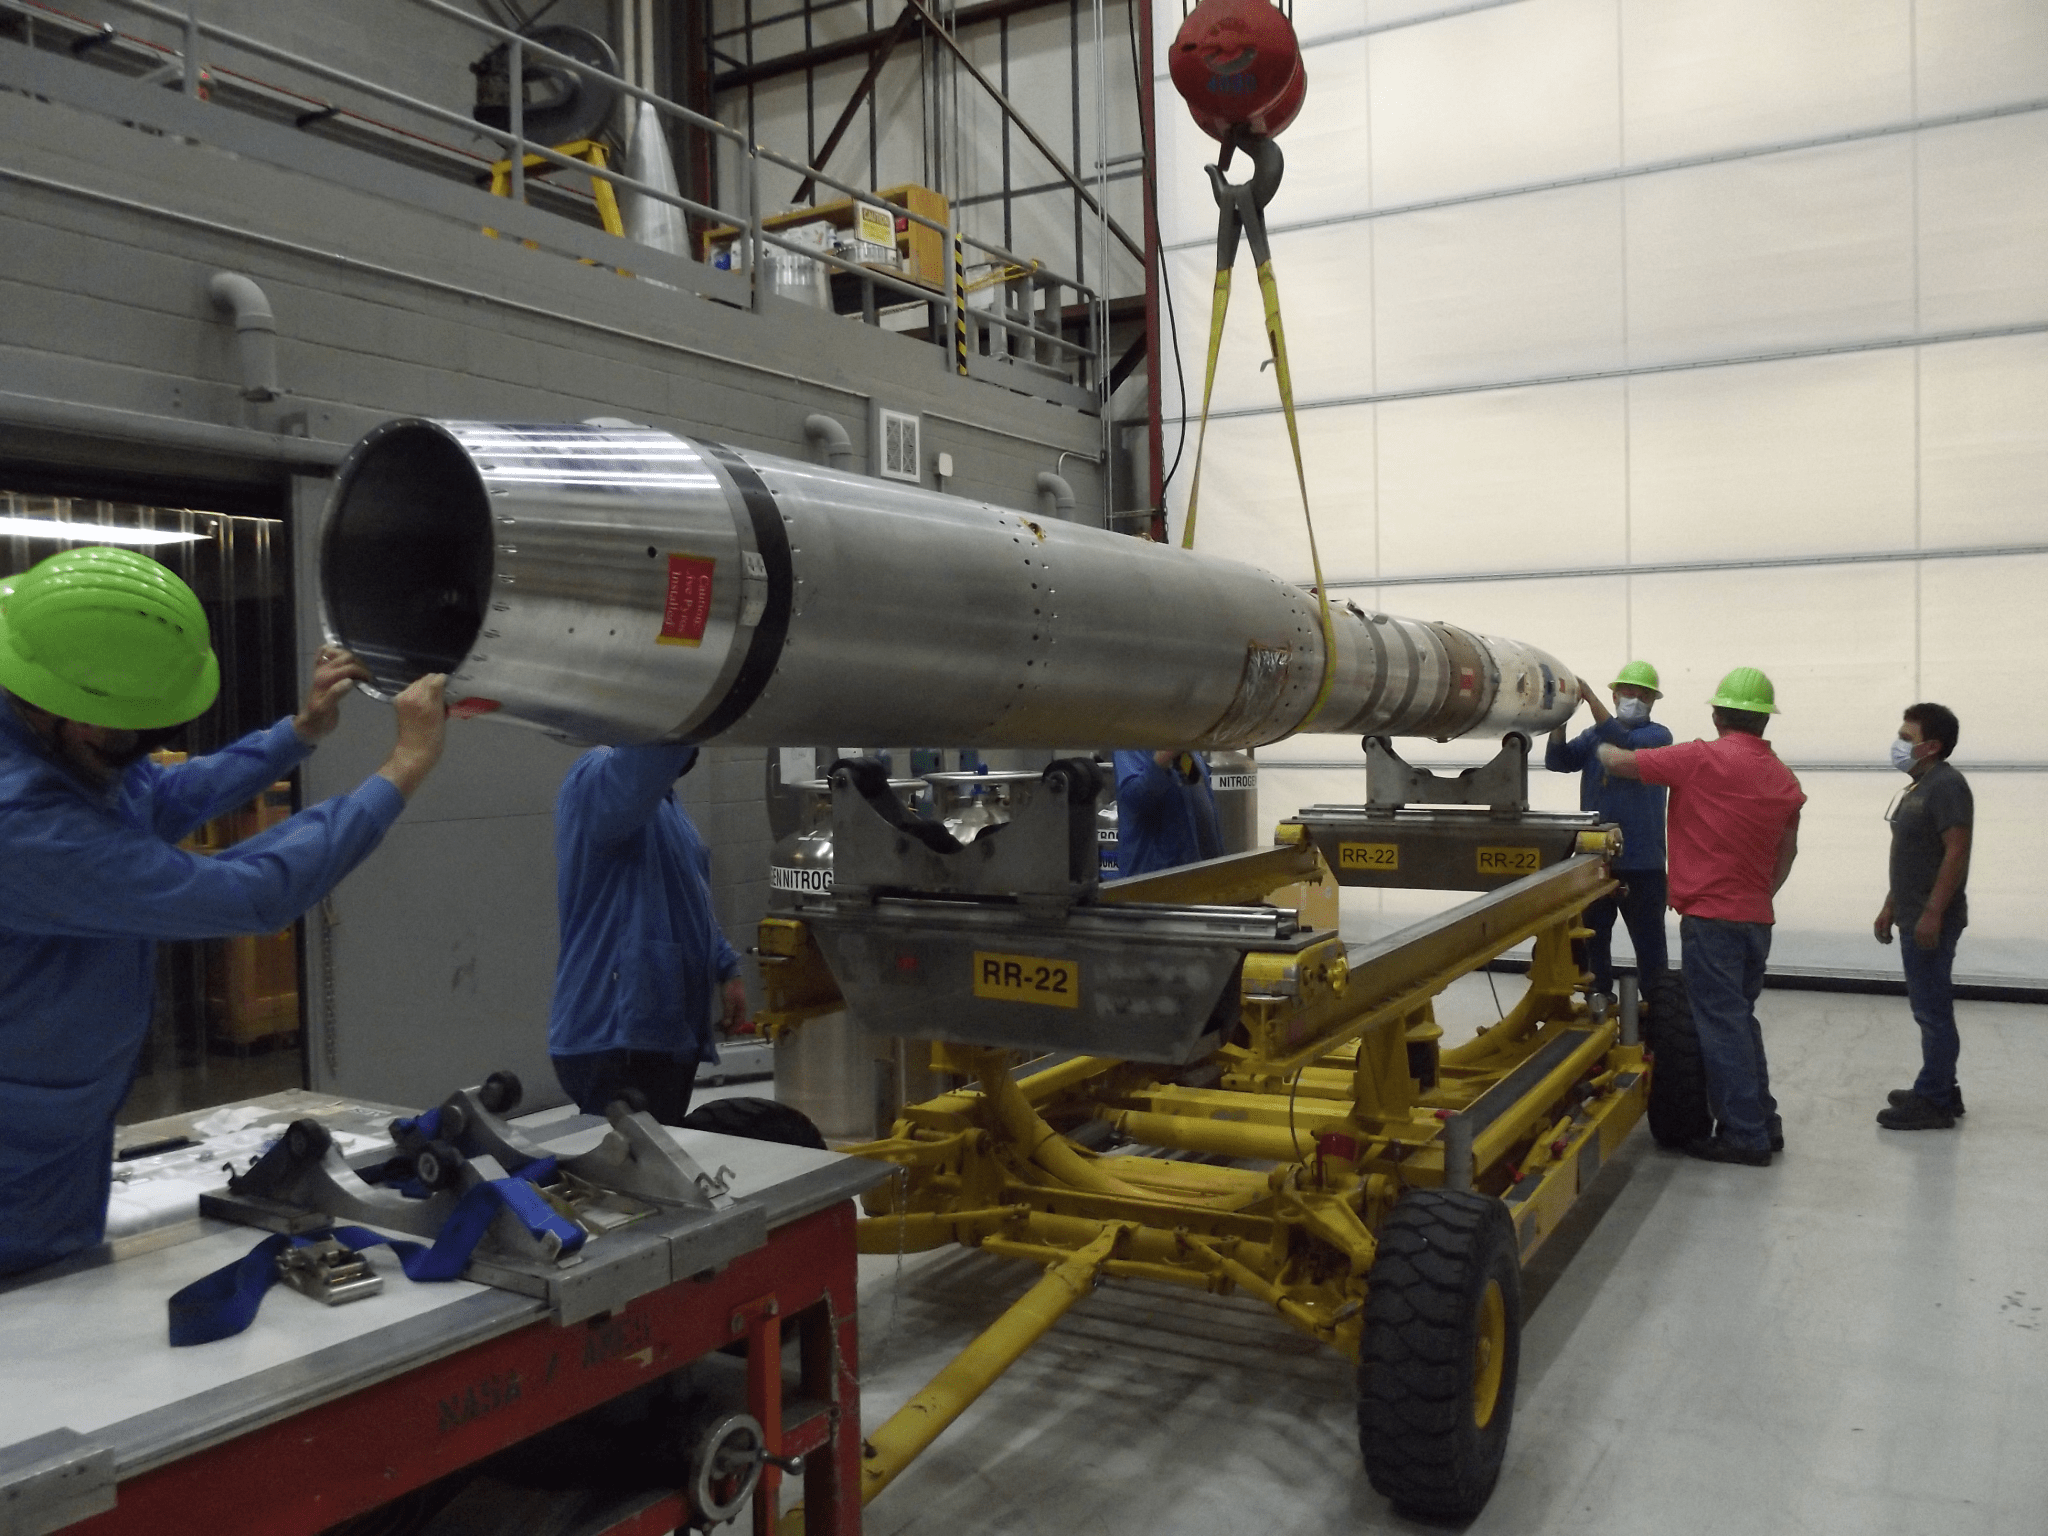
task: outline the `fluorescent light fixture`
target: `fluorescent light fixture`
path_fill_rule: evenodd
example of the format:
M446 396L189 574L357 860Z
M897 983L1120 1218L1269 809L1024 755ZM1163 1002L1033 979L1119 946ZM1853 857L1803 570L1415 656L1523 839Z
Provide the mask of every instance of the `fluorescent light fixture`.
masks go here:
M0 516L0 536L67 541L84 544L114 544L140 546L154 546L202 541L213 536L209 533L185 532L125 527L15 516Z

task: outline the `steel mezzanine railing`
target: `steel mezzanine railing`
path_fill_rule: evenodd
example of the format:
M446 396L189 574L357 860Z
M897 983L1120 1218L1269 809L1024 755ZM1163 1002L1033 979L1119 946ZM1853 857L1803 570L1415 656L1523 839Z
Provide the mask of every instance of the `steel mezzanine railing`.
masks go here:
M862 289L861 321L880 325L879 293L928 307L930 338L941 346L948 370L969 373L969 355L1018 363L1013 387L1031 390L1050 378L1070 385L1069 400L1095 397L1107 366L1101 325L1089 323L1082 341L1065 335L1063 289L1092 317L1099 309L1099 294L1081 281L964 232L953 215L943 224L905 208L890 206L890 213L940 236L951 256L943 291L764 227L761 186L763 164L790 170L858 201L877 202L872 193L748 140L739 130L443 0L402 0L507 47L507 79L520 79L529 59L597 81L662 117L727 142L743 164L744 209L729 210L653 184L610 166L594 166L526 136L523 91L508 91L508 126L498 130L467 114L200 16L193 0L181 8L148 0L113 0L123 9L176 30L184 42L151 77L176 78L185 94L200 97L206 75L201 45L208 40L496 143L509 161L511 197L524 202L528 160L595 179L742 233L743 273L755 311L763 308L770 294L762 253L774 248L857 279ZM986 309L969 305L964 255L971 248L999 269L1000 303Z

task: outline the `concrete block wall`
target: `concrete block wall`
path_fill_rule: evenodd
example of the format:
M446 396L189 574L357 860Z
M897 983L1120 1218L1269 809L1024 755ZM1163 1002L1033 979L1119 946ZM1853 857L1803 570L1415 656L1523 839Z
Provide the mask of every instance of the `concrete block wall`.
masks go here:
M1084 510L1099 507L1101 424L1077 410L953 375L944 349L779 301L760 315L697 296L684 282L730 298L707 269L351 151L0 41L0 81L54 96L0 95L0 224L11 258L0 278L0 388L37 397L91 403L170 420L295 434L343 445L394 413L551 421L607 414L804 458L803 417L820 410L845 422L864 470L873 455L876 413L885 407L923 415L926 480L939 450L954 456L953 493L1033 508L1037 473L1056 468L1072 482ZM245 271L263 286L277 314L282 399L258 407L240 400L232 329L210 308L205 282L220 269ZM542 251L480 234L490 224L549 242ZM574 258L598 250L659 286Z
M821 411L844 422L866 469L881 406L922 414L927 471L940 449L954 456L952 492L1034 509L1039 471L1065 473L1085 508L1099 498L1100 421L1079 411L952 374L941 349L793 305L749 313L701 267L348 150L0 39L0 478L14 466L273 496L294 521L302 660L318 641L315 542L325 461L392 414L549 421L612 415L804 459L803 417ZM522 1071L536 1105L559 1098L543 1047L556 948L551 812L553 789L574 752L532 732L480 723L463 726L440 770L379 851L343 883L306 943L312 1081L321 1088L403 1104L427 1102L500 1066ZM767 837L760 751L712 747L683 788L712 849L719 920L743 952L765 901ZM205 284L219 270L245 272L265 288L276 314L284 398L262 405L240 399L232 329L210 308ZM369 701L352 702L347 730L305 769L307 799L348 791L389 746L390 717Z

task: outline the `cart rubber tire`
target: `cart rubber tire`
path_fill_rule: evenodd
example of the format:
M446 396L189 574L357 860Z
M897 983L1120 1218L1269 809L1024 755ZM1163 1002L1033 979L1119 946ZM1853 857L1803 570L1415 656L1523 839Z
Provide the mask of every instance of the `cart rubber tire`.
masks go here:
M1652 1058L1648 1119L1653 1138L1661 1147L1680 1147L1713 1133L1713 1117L1709 1107L1704 1063L1696 1026L1682 974L1669 969L1656 977L1647 993L1643 1037Z
M827 1150L827 1143L815 1123L799 1110L771 1099L756 1097L728 1097L707 1102L690 1111L681 1122L682 1127L757 1140Z
M1501 1468L1513 1414L1521 1328L1520 1269L1517 1235L1508 1208L1498 1198L1474 1192L1416 1188L1403 1194L1378 1233L1378 1254L1370 1270L1358 1378L1358 1413L1361 1450L1371 1485L1405 1515L1460 1520L1477 1514L1490 1496Z

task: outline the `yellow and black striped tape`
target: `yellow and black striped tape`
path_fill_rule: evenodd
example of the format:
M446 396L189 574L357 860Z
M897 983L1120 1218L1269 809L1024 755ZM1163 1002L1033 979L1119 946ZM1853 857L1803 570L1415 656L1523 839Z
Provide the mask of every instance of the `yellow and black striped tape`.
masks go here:
M955 314L954 319L954 347L956 370L962 377L968 373L969 346L964 251L964 241L956 232L953 243Z

